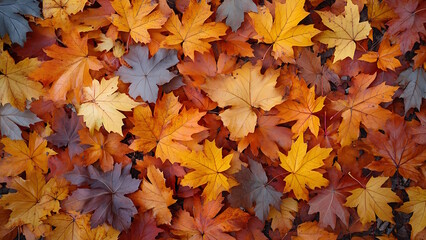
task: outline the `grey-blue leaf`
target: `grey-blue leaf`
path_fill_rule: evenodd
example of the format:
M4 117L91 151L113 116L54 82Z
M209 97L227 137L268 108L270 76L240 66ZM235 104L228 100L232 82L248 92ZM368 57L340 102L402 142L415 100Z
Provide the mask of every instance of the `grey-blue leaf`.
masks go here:
M9 104L3 105L5 106L0 105L0 128L1 134L8 137L13 140L22 140L21 131L18 125L26 127L29 127L29 125L41 121L36 115L29 110L22 112Z
M404 92L399 97L404 98L405 112L406 114L409 109L414 108L421 109L422 99L426 97L426 74L423 68L419 68L413 71L413 69L409 68L401 73L398 78L399 84L404 88Z
M27 21L22 15L31 15L36 17L40 17L40 13L39 2L36 0L0 0L0 36L4 37L6 33L9 35L10 39L13 43L17 43L22 46L26 40L26 32L32 31Z
M139 96L145 101L152 103L156 101L158 94L158 86L169 82L176 75L172 73L167 69L178 63L177 52L176 50L159 49L155 55L149 58L149 51L146 46L132 45L130 48L129 53L122 58L133 68L128 68L122 65L115 74L119 75L121 80L126 83L131 83L129 87L129 95L135 99Z
M218 7L216 17L216 21L221 21L226 18L226 24L231 27L234 32L239 28L244 20L244 13L249 11L253 12L257 12L256 4L254 4L252 0L224 0L224 2Z

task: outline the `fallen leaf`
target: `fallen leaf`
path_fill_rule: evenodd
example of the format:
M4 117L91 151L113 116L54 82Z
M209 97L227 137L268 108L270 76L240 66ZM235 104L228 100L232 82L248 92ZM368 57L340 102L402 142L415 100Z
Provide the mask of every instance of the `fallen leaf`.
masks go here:
M292 190L297 199L309 200L309 193L306 187L307 186L311 189L327 186L330 182L325 178L324 178L320 172L313 170L324 165L323 159L326 159L332 150L331 148L322 148L318 145L308 151L307 150L307 144L304 142L302 133L298 138L291 148L286 157L283 153L279 153L281 163L280 164L281 167L290 173L284 179L286 184L283 192L289 192Z
M224 124L231 132L230 139L237 140L243 138L249 133L253 133L257 122L257 117L256 112L260 109L268 111L273 107L282 102L282 90L275 87L280 72L268 68L264 75L260 73L261 65L257 63L254 67L251 63L246 63L239 69L233 71L232 76L228 76L218 79L208 79L205 85L201 86L201 89L206 92L211 99L218 103L219 106L223 108L231 106L220 114L219 114Z
M265 7L258 8L259 13L249 13L249 15L252 19L254 23L254 27L258 35L256 39L267 44L273 44L272 50L275 59L286 56L293 58L294 56L293 46L299 46L304 47L313 45L311 38L321 32L317 29L315 29L313 24L307 25L299 25L297 24L310 14L304 10L305 0L287 0L285 4L279 2L275 2L275 18L274 23L269 9Z
M371 29L369 22L359 22L360 18L358 7L349 0L348 0L344 11L345 16L341 15L336 16L330 12L318 11L317 12L320 16L323 22L328 28L332 29L332 31L328 30L323 32L316 37L322 43L327 44L329 48L335 47L333 64L334 63L347 57L353 58L356 47L356 41L366 39Z
M252 0L224 0L220 5L217 10L216 15L216 21L221 21L226 18L226 24L231 27L232 31L237 31L241 24L244 20L244 12L257 12L257 8L256 4L254 4Z
M419 187L410 187L405 190L409 196L409 201L404 203L400 208L396 209L397 210L408 214L413 213L411 217L409 222L412 227L411 238L415 238L426 226L426 216L424 213L426 210L426 190Z
M222 149L216 147L215 141L210 142L207 139L204 144L203 152L193 151L189 153L183 152L178 154L181 159L181 165L194 170L194 171L187 173L180 183L184 186L189 186L195 188L206 184L204 189L202 195L208 201L216 199L222 191L229 191L230 185L228 177L223 173L231 167L230 163L233 156L232 153L222 158Z
M108 172L103 172L98 170L91 165L86 168L75 166L74 170L64 175L66 179L75 185L79 186L64 202L64 208L69 211L78 211L84 213L94 212L91 218L91 229L100 226L106 222L110 224L116 229L120 231L128 229L131 223L131 219L137 212L133 202L124 195L135 192L139 188L140 180L132 179L130 172L131 165L130 164L122 168L122 164L115 164L113 170ZM82 188L88 184L89 188Z
M0 91L2 91L0 102L3 105L10 104L21 111L24 111L26 107L26 100L38 99L44 92L43 87L40 83L32 80L28 78L28 74L39 67L40 63L36 58L27 58L15 64L14 60L7 51L2 51L0 57Z
M335 110L341 112L343 120L339 127L339 140L342 147L346 146L352 143L352 141L357 139L359 135L359 131L360 123L362 123L368 128L377 130L383 126L392 114L391 112L379 106L381 102L390 102L394 93L399 87L386 86L384 82L377 86L369 87L376 77L376 74L373 75L361 74L352 79L353 86L349 90L349 94L345 96L345 99L334 101L330 106Z
M426 97L426 75L425 70L421 68L417 68L414 72L413 69L408 69L402 72L398 77L398 81L400 85L404 88L404 92L399 96L404 99L404 108L406 113L412 108L420 109L422 103L422 99Z
M121 80L126 83L130 83L129 90L129 95L135 99L139 96L145 101L152 103L155 102L158 96L158 87L169 82L176 75L168 70L166 70L179 62L176 55L176 51L173 50L159 49L153 57L149 58L148 48L137 45L132 45L128 54L122 58L132 67L128 68L122 65L116 73L116 75L119 75Z
M0 128L2 136L6 136L12 140L21 140L22 138L21 134L22 132L18 126L28 127L32 124L41 121L34 113L27 109L21 111L15 108L9 104L3 105L5 106L0 105Z
M254 209L256 217L257 217L263 222L265 221L269 213L274 209L280 209L281 198L282 194L272 187L269 183L265 172L261 164L251 159L249 159L250 168L242 167L241 171L235 174L235 178L241 184L232 188L228 196L228 200L232 207L242 207L246 209L250 209L254 203L256 204ZM275 208L270 208L271 205Z
M121 127L123 126L122 120L126 116L118 111L130 111L139 104L131 99L130 97L123 93L117 92L118 77L115 77L108 80L102 79L101 81L93 80L91 87L86 87L83 89L82 104L78 110L78 115L82 115L85 122L89 129L91 134L93 134L94 130L99 130L102 124L107 132L114 132L122 135L122 131Z
M189 5L183 14L181 22L177 15L173 13L169 18L164 27L170 33L161 44L168 47L175 47L178 49L182 48L184 55L189 57L194 61L194 52L196 51L200 53L208 52L212 46L208 43L220 39L220 36L226 35L227 26L222 23L203 23L209 18L212 13L209 6L206 1L202 1L199 3L194 0L190 0ZM179 47L181 43L183 47Z
M53 212L57 213L60 208L60 201L66 198L68 194L68 186L66 180L53 178L46 183L44 176L41 172L36 170L28 173L26 180L19 177L16 177L11 180L10 187L16 190L16 192L3 195L0 200L0 204L3 208L12 210L9 220L6 227L10 228L29 224L32 228L36 228L41 225L43 220Z
M360 217L360 220L363 225L372 221L376 221L376 215L382 220L394 223L393 218L392 212L392 208L387 204L390 202L401 202L400 198L389 188L384 188L380 187L388 180L388 177L371 177L365 186L363 186L354 190L350 191L351 194L346 200L345 206L352 207L357 207L357 212Z
M146 153L156 148L155 152L155 156L159 158L164 162L168 159L171 163L180 162L178 155L181 151L185 151L189 149L181 142L193 140L192 135L203 131L206 129L197 123L205 114L199 112L195 109L188 109L184 108L180 111L183 105L178 102L178 98L173 95L173 92L165 95L158 100L153 114L148 106L138 106L134 110L135 127L129 131L137 137L130 146L131 149Z
M153 216L156 220L157 224L170 224L172 219L172 215L168 207L177 201L173 198L173 192L170 188L166 187L165 180L162 172L153 166L151 164L147 169L147 179L150 181L144 180L141 185L141 190L134 193L130 196L136 206L140 206L140 211L145 212L152 209Z
M112 6L117 13L112 15L111 16L112 24L116 26L119 31L128 32L130 33L130 35L135 42L147 43L151 42L151 38L148 30L153 29L160 29L167 19L159 10L154 10L158 5L151 1L147 0L132 0L130 3L130 0L115 0L112 2Z
M17 176L25 170L27 174L37 169L40 170L44 174L48 172L48 160L49 156L55 155L57 153L51 149L47 147L47 141L40 137L36 132L32 132L29 137L28 146L24 140L13 140L6 138L1 139L1 143L5 145L4 151L10 155L5 157L0 160L0 176Z

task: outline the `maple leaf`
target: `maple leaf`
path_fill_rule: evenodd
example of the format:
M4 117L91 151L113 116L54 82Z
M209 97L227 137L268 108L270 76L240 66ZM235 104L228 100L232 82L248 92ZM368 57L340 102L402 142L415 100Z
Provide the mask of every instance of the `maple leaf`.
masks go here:
M354 190L350 191L351 194L346 200L345 206L352 207L357 207L357 212L360 217L360 220L363 225L369 222L377 220L375 216L376 214L381 220L390 222L394 224L392 212L392 208L387 204L390 202L401 202L400 198L389 188L384 188L380 187L388 180L388 177L371 177L365 186L363 186Z
M249 11L253 12L257 12L256 4L254 4L252 0L224 0L217 9L216 16L216 21L221 21L226 18L226 24L231 27L232 31L236 31L240 27L242 22L244 22L244 13Z
M345 100L339 100L332 102L331 106L334 110L342 112L342 122L339 127L339 140L342 147L349 145L354 140L358 138L359 134L359 127L361 122L368 128L377 130L386 123L386 119L392 115L391 112L379 106L379 103L391 101L394 93L399 87L387 86L384 82L379 85L369 88L369 85L373 82L377 75L360 74L352 79L353 86L349 89L349 93L345 98Z
M230 131L232 140L236 140L245 137L249 133L253 133L257 122L256 108L268 111L275 106L282 102L282 93L281 89L275 87L279 75L279 71L268 69L263 76L260 72L261 66L259 63L254 66L250 63L246 63L239 69L233 71L232 76L227 76L221 79L208 79L201 89L206 92L211 99L218 103L219 106L223 108L229 106L231 107L219 114L224 124Z
M398 16L394 13L394 11L389 6L386 1L370 0L367 1L368 17L369 21L372 27L374 27L380 30L380 29L385 28L385 27L384 23L391 19L392 19Z
M21 134L21 130L17 125L28 127L32 124L41 121L34 113L27 109L21 111L15 108L9 104L3 105L5 106L0 105L0 126L1 134L6 136L12 140L21 140L22 138Z
M338 75L331 70L325 65L321 67L321 58L314 53L306 49L304 49L300 55L296 60L297 65L300 69L300 75L306 82L306 83L311 85L311 87L315 85L315 91L317 95L325 95L331 91L331 87L330 82L337 86L341 84L341 81Z
M319 226L324 227L330 226L334 230L336 226L336 216L342 221L345 226L349 226L349 218L350 214L344 204L346 197L346 193L344 190L348 184L343 181L342 177L342 173L334 168L328 170L328 178L330 182L329 186L327 188L317 191L317 195L309 201L310 208L308 213L311 214L319 212Z
M0 99L0 103L4 105L8 103L22 111L24 111L26 106L26 100L32 100L32 98L38 99L43 93L43 86L38 82L32 80L28 78L28 74L36 69L41 63L35 58L30 59L28 58L25 59L16 64L14 60L7 51L2 51L0 57L0 90L2 93Z
M54 215L50 217L44 222L56 227L52 232L50 232L46 238L48 240L80 240L84 239L85 240L89 240L89 235L88 233L92 231L90 227L90 214L80 214L72 211L68 213L62 213Z
M417 54L413 58L414 62L413 69L416 69L422 66L423 66L424 69L426 69L426 46L420 46L420 48L414 52Z
M39 2L35 0L5 0L0 3L0 34L1 38L5 37L6 33L10 38L11 42L16 43L23 46L26 39L26 33L32 31L26 19L21 15L31 15L35 17L40 17L40 13Z
M66 180L60 179L52 178L46 183L45 178L40 171L35 170L27 173L27 179L25 180L19 177L16 177L11 180L10 188L15 189L16 193L10 193L2 196L0 200L0 206L12 210L9 220L6 226L9 228L29 224L32 228L36 228L42 224L42 220L51 215L51 212L58 212L60 208L60 201L66 198L68 194L68 186Z
M61 147L67 147L68 151L69 157L72 158L76 155L80 154L84 150L82 145L80 143L80 137L78 131L83 128L82 120L73 110L70 114L69 118L67 114L63 109L61 109L55 112L55 120L52 124L52 129L56 132L45 138L50 142L56 146Z
M132 45L130 48L129 53L122 58L133 68L128 68L124 66L120 67L116 74L119 75L121 80L126 83L130 83L129 90L129 95L135 99L139 96L144 100L151 103L156 101L158 94L158 85L162 85L169 82L175 75L166 69L169 68L178 63L177 52L174 50L159 49L153 57L149 58L148 48L137 45Z
M414 142L417 142L415 143L426 145L426 113L424 112L417 112L416 115L420 121L420 126L416 126L411 129L410 132L412 134Z
M268 182L268 179L264 170L261 164L249 158L250 169L243 166L239 172L235 174L235 178L241 184L231 189L231 194L227 197L232 207L242 207L249 210L255 202L256 204L255 209L255 215L263 222L267 217L270 210L270 204L277 209L280 209L281 198L282 194L274 189Z
M307 222L300 224L297 228L297 237L292 237L293 240L301 240L305 239L316 240L337 239L337 235L333 233L331 233L318 226L317 222Z
M4 151L10 155L3 158L0 162L0 176L16 176L25 171L27 172L34 171L34 169L40 169L43 173L47 173L48 169L48 157L56 154L56 152L49 148L47 148L47 141L40 137L36 132L32 132L29 137L28 147L24 140L12 140L8 138L2 138L1 143L5 145Z
M398 81L400 85L404 87L404 91L400 97L404 99L404 103L405 113L407 113L409 109L414 108L420 109L422 103L422 99L426 97L426 75L425 70L421 68L417 68L414 72L413 69L409 68L401 73L398 77Z
M388 0L387 3L391 6L398 18L394 18L385 24L389 26L389 27L384 36L392 36L396 37L400 45L402 53L405 53L411 50L416 42L420 42L420 35L426 35L426 29L423 23L426 21L426 13L424 10L426 7L426 2L417 0L405 0L401 1L393 0Z
M328 44L329 48L335 47L333 64L334 63L347 57L353 58L356 47L356 41L366 39L371 29L369 22L359 22L360 18L358 7L349 0L348 0L345 9L345 16L342 15L336 16L330 12L317 11L325 25L334 31L327 30L318 35L317 38L321 43Z
M87 146L82 157L83 157L83 161L86 166L94 163L99 160L100 167L104 172L112 170L114 163L123 163L124 166L132 161L125 155L131 151L126 144L120 142L124 138L116 133L109 133L106 138L102 133L97 131L92 135L86 130L88 129L84 129L78 132L81 139L81 144Z
M115 164L113 170L108 172L103 172L98 170L91 165L86 168L75 166L74 170L64 175L67 180L80 187L71 194L64 202L64 206L66 210L80 211L84 213L94 212L91 218L91 227L94 228L101 225L105 222L109 223L116 229L120 231L130 228L131 218L137 211L132 201L124 195L135 192L139 188L140 180L132 179L130 172L131 165L126 165L123 169L121 164ZM89 184L89 188L83 188L81 187Z
M239 141L238 146L238 151L241 152L245 149L250 145L250 149L252 153L257 157L259 153L259 149L268 157L272 159L278 159L279 146L280 147L286 150L290 149L291 143L291 139L292 135L291 131L287 128L276 126L280 123L280 119L278 116L270 115L263 115L258 118L258 122L256 127L254 133L250 133L245 137Z
M86 87L83 89L82 104L78 110L78 115L83 115L84 120L89 129L91 134L93 134L94 130L99 130L102 124L107 132L115 132L122 135L122 131L121 127L123 126L122 120L126 116L117 110L128 111L140 104L131 99L130 97L123 93L117 92L118 77L114 77L108 80L103 78L100 82L97 79L93 80L91 87Z
M43 14L45 18L50 18L55 28L60 28L69 29L71 25L69 17L70 15L78 13L80 11L82 11L87 1L88 0L43 0Z
M426 215L424 214L426 210L426 190L419 187L410 187L405 189L409 197L409 201L404 203L400 208L396 209L397 210L408 214L413 213L410 219L410 225L412 226L411 237L413 240L426 226Z
M117 27L119 31L129 32L132 39L136 42L148 43L152 41L148 30L151 29L160 29L163 24L167 21L167 17L162 14L161 11L157 10L154 11L158 4L154 4L152 1L146 0L132 0L131 4L129 0L115 0L112 2L112 6L118 14L111 15L111 20L113 25Z
M400 50L400 48L398 44L391 46L388 40L385 40L381 42L378 52L370 51L362 55L359 59L360 60L373 63L376 62L379 69L383 69L381 70L385 71L388 69L395 71L395 68L400 67L401 65L400 61L394 57L400 56L402 54Z
M72 32L62 34L62 43L67 47L62 47L58 45L53 45L44 49L44 52L53 59L51 60L43 62L39 68L32 72L29 76L40 81L45 85L47 85L53 82L53 84L49 91L49 98L53 101L65 100L68 91L72 89L78 102L79 101L80 92L83 86L87 86L91 85L92 79L88 70L100 70L103 66L101 62L94 56L89 56L87 40L89 36L85 35L82 39L77 31L72 31Z
M284 123L293 121L297 121L296 122L291 129L295 137L305 132L309 128L313 135L317 137L320 125L320 121L318 117L313 114L320 111L321 111L324 106L324 102L325 98L321 96L315 99L315 88L311 87L309 90L304 82L295 84L292 88L297 88L297 91L301 91L301 94L291 94L288 100L277 106L276 109L280 112L276 115L281 118L280 123ZM294 82L299 80L295 80Z
M199 3L195 0L190 0L189 5L183 14L181 22L176 14L172 13L168 20L164 26L170 33L161 44L165 46L172 47L182 44L183 53L194 61L194 52L196 51L202 53L209 51L211 47L209 42L219 40L221 36L225 35L228 27L222 23L204 23L211 15L210 7L205 0Z
M253 20L255 29L258 34L257 39L267 44L273 44L273 54L276 59L285 56L292 58L294 57L294 52L292 48L294 46L309 46L313 45L311 38L320 33L320 30L314 28L314 24L306 25L298 25L299 22L310 14L304 10L305 0L289 0L284 4L275 1L275 18L274 23L269 9L265 7L259 8L259 13L249 13L249 15Z
M284 190L284 192L288 192L292 190L297 199L309 200L309 193L305 186L307 186L311 189L328 185L329 181L322 176L322 174L313 170L324 165L323 159L329 156L329 155L333 148L322 148L318 145L314 147L307 152L307 144L303 140L303 134L301 134L291 148L287 156L281 153L279 155L281 161L280 166L291 174L283 178L286 183Z
M164 224L170 224L172 219L172 215L168 207L177 201L173 198L173 190L167 187L166 186L165 180L162 172L153 166L151 164L147 169L147 179L150 181L144 180L141 185L141 190L134 193L130 196L136 206L140 206L140 211L145 212L151 209L154 217L159 225Z
M216 200L208 202L204 201L202 204L199 198L194 198L193 207L193 217L185 210L179 212L173 222L171 232L175 235L183 239L199 239L212 240L217 239L230 240L235 239L225 232L230 232L237 231L244 228L250 217L250 215L237 208L227 208L222 213L218 214L224 204L221 203L224 197L218 197Z
M123 232L120 236L120 240L131 240L135 239L144 240L150 240L155 239L158 234L163 231L162 229L157 227L157 224L154 217L152 216L152 212L150 211L145 211L147 212L137 214L134 218L130 230L127 232Z
M268 238L263 234L264 225L260 220L255 217L253 217L249 219L249 220L246 228L239 231L235 234L236 239L243 239L262 240L268 240Z
M385 132L385 135L377 131L368 131L368 135L364 142L371 148L374 155L382 157L379 161L375 161L366 166L368 169L376 171L383 171L385 176L390 177L394 175L397 170L404 178L408 178L418 182L420 180L421 174L416 168L421 166L426 158L426 147L418 145L414 142L408 128L405 123L403 118L395 117L386 121L386 124L383 129Z
M154 114L152 114L149 106L139 106L134 109L134 121L135 127L129 131L137 137L130 146L131 149L146 153L155 148L155 156L159 158L164 162L168 159L171 163L180 162L178 155L179 153L188 149L181 141L192 141L192 135L201 132L207 128L198 125L198 121L206 114L199 112L195 109L186 110L184 107L181 112L182 104L178 103L178 98L173 95L173 92L165 95L160 99L158 99L154 110Z
M269 213L268 219L272 219L271 224L271 228L274 230L278 229L280 233L284 235L286 233L292 228L295 217L294 215L298 212L298 205L297 201L292 198L286 198L281 201L280 207L280 211L274 208L273 207Z
M195 170L193 172L187 173L181 181L181 185L195 188L206 184L202 195L208 201L216 199L222 191L229 191L230 185L228 177L223 173L231 167L230 163L233 156L232 154L227 155L226 157L222 158L222 148L217 148L214 140L211 142L207 140L205 142L203 151L193 151L189 153L186 152L178 153L181 160L181 165Z

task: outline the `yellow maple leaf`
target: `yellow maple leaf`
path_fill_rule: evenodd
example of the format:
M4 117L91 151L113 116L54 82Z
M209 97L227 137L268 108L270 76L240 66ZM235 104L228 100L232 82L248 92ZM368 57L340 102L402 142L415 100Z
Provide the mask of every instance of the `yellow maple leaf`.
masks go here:
M387 204L390 202L401 202L400 198L389 188L384 188L380 187L388 180L388 177L371 177L367 183L365 187L358 188L354 190L350 191L351 194L346 200L345 206L352 207L357 207L357 212L360 218L361 223L365 224L372 221L376 221L376 215L382 220L394 223L393 219L392 208Z
M33 171L36 169L40 169L44 173L48 173L48 158L53 155L56 155L56 152L49 148L47 148L47 141L40 137L36 132L32 132L29 137L29 141L28 146L24 140L12 140L8 138L2 138L1 143L5 145L4 151L10 155L0 160L0 176L16 176L24 171L28 172Z
M195 0L190 0L189 4L182 17L182 22L180 22L178 16L173 12L164 26L170 33L164 40L162 43L163 46L170 47L180 48L179 45L182 44L183 53L187 56L194 60L194 52L197 51L201 53L209 51L211 47L209 42L219 40L221 36L225 35L228 27L223 23L217 23L213 22L207 23L203 23L208 19L212 13L209 6L206 1L200 1L199 3Z
M66 48L58 45L53 45L44 49L44 52L53 60L46 61L41 64L41 67L32 72L29 76L40 81L45 85L49 85L52 81L53 83L49 91L49 98L53 101L65 100L69 90L73 90L75 96L77 100L80 100L80 93L83 86L91 86L92 79L89 70L98 70L103 67L102 63L94 56L89 56L88 45L87 43L88 39L87 35L81 38L79 33L75 31L62 34L62 41Z
M314 24L308 25L298 25L299 22L309 15L304 9L305 0L287 0L285 4L280 3L276 0L275 5L275 19L273 23L272 16L268 8L264 7L259 8L258 13L248 13L253 20L255 29L258 35L257 39L268 44L273 44L273 52L275 59L286 55L292 59L294 56L293 46L309 46L313 45L311 38L321 32L319 30L314 28Z
M293 220L295 219L295 215L298 211L298 202L292 198L287 198L283 199L280 206L280 210L274 209L276 208L271 208L270 212L269 213L268 219L271 219L271 226L272 230L274 230L278 229L281 234L283 235L289 231L292 228L293 224Z
M329 181L322 176L322 174L313 170L324 165L323 160L328 157L333 148L322 148L318 145L307 152L307 145L303 139L303 134L301 134L291 148L287 156L279 152L279 155L281 162L280 166L290 173L283 179L286 183L284 190L284 192L288 192L293 191L297 199L309 200L309 193L306 187L307 186L311 189L328 185Z
M84 87L82 99L82 104L78 110L78 115L83 115L84 120L89 129L91 134L93 134L95 129L99 130L102 124L107 132L116 132L122 136L122 128L123 124L122 120L126 116L117 110L128 111L140 104L133 100L127 95L123 93L117 92L118 77L114 77L106 81L104 78L99 82L96 78L92 83L92 87Z
M130 0L115 0L112 2L112 6L118 14L114 14L111 16L113 25L117 26L118 30L125 32L129 32L132 39L136 42L148 43L152 40L148 31L150 29L160 29L162 25L166 22L167 18L158 10L153 11L157 6L159 4L155 4L150 0L134 0L131 5Z
M10 228L27 224L29 224L33 230L42 224L42 220L51 215L51 212L58 212L60 208L60 200L65 199L68 195L68 185L67 180L52 178L46 183L44 175L39 171L33 171L27 174L27 179L25 180L19 177L13 178L10 184L10 188L15 189L17 193L10 193L2 196L0 200L0 206L12 210L7 227Z
M308 89L306 85L299 84L292 87L300 88L296 91L301 91L302 94L293 98L292 97L276 107L280 113L278 115L281 119L281 123L296 121L296 122L291 129L294 134L294 137L304 133L308 127L317 138L320 124L320 121L318 117L313 114L320 111L321 111L324 106L325 97L319 97L315 100L315 86Z
M57 214L49 217L45 222L55 227L55 229L51 232L50 232L46 238L48 240L89 240L88 232L92 231L91 230L90 225L90 214L81 214L77 212L69 211L71 212Z
M220 115L224 125L230 130L230 139L235 140L245 137L249 133L253 133L257 122L256 108L268 111L275 106L281 103L283 94L281 89L275 87L279 74L279 70L268 69L263 75L260 73L261 67L260 63L254 66L249 62L233 72L232 76L228 76L221 79L207 79L206 83L200 87L204 90L212 100L216 101L220 107L224 108L230 105L230 108L223 111Z
M28 78L28 74L36 69L41 63L35 58L27 58L15 64L14 60L7 51L2 51L0 57L0 104L5 105L8 103L22 111L24 111L26 106L26 100L30 100L33 98L38 99L43 93L43 86L39 83Z
M180 153L179 156L181 159L181 165L195 170L186 174L181 182L181 185L195 188L206 184L202 194L206 199L205 201L215 200L222 191L229 191L231 186L227 176L223 173L231 167L231 161L234 154L230 154L223 158L222 157L222 148L217 148L214 140L211 142L207 140L205 142L203 151L193 151L190 153Z
M172 93L163 95L162 100L157 100L154 112L154 117L149 106L139 106L134 109L134 122L135 126L130 132L137 136L130 146L131 149L146 153L155 148L155 156L159 158L164 162L168 159L172 163L181 161L177 156L179 152L188 151L188 148L182 143L193 140L191 135L206 130L206 128L198 125L198 122L205 113L201 113L196 109L191 109L187 110L184 108L179 112L182 106L176 97Z
M357 5L353 4L351 0L348 0L345 9L344 15L335 16L332 12L327 12L317 11L325 25L334 31L327 30L318 35L317 38L321 43L328 44L329 48L335 47L334 58L333 62L344 59L347 57L353 58L356 47L356 41L366 39L369 34L371 27L368 21L359 23L360 17Z
M395 71L395 68L400 67L401 65L400 61L394 57L396 57L402 55L399 44L394 44L396 45L390 46L389 40L383 40L381 44L380 45L378 52L370 51L362 55L359 59L360 60L373 63L377 62L377 67L382 70L385 71L388 69Z
M359 134L359 128L361 121L367 128L378 129L384 126L392 113L378 105L382 102L387 102L392 101L392 97L394 93L399 87L387 86L384 82L379 85L369 88L369 85L376 79L376 74L373 75L361 74L352 79L353 86L349 89L349 93L344 100L339 100L332 102L331 107L335 110L341 112L343 120L339 127L339 139L342 147L346 146L352 143L352 141L358 138Z
M412 227L411 236L412 239L415 239L416 235L422 231L426 226L426 190L419 187L410 187L405 189L409 197L409 201L404 203L401 207L396 210L409 214L413 213L410 219L410 223Z
M156 218L157 224L170 224L172 219L172 215L168 207L177 201L173 198L173 192L170 188L166 187L165 180L162 172L156 168L151 164L147 169L147 177L149 181L144 180L141 185L141 191L136 192L131 195L131 199L135 202L135 205L140 206L142 212L152 209L153 216Z
M373 0L368 0L367 2L368 16L369 21L372 27L374 27L380 30L385 27L384 23L393 18L398 17L385 1Z
M83 10L87 0L43 0L43 14L45 18L51 18L52 24L57 28L69 28L71 23L70 24L69 16Z

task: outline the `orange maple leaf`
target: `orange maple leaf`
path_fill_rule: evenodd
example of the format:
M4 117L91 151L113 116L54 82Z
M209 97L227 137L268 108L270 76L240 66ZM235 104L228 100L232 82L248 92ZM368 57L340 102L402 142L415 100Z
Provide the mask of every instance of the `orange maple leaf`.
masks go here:
M198 122L205 113L201 113L194 109L187 110L184 107L181 112L182 104L178 102L178 98L171 93L163 96L161 100L157 100L153 116L149 106L139 106L134 109L134 121L135 127L130 131L137 137L130 146L131 149L147 153L156 147L155 156L159 158L164 162L168 159L171 163L179 162L178 153L182 151L187 151L187 147L182 142L192 140L192 135L201 132L207 128L198 125Z
M349 90L349 94L345 96L345 99L339 100L332 102L331 107L336 110L342 113L343 120L339 127L339 139L342 147L351 144L352 141L358 138L360 123L362 122L367 128L371 128L376 130L385 125L386 121L392 114L391 112L379 106L381 102L390 102L394 93L399 87L387 86L384 82L379 85L369 88L369 85L375 80L376 74L373 75L361 74L352 79L353 85Z
M209 18L212 13L209 6L206 1L200 1L199 3L195 0L190 0L189 5L182 17L182 23L176 14L172 13L168 20L164 26L171 34L165 38L162 44L163 46L180 49L180 44L182 44L183 53L187 56L194 60L194 52L197 51L201 53L209 51L211 47L209 42L219 40L220 36L224 36L228 27L225 24L212 22L208 23L203 23Z
M44 52L53 59L42 63L40 67L30 74L30 77L40 81L45 85L47 85L53 82L53 84L49 91L48 98L54 101L65 100L68 91L73 90L75 96L77 101L80 101L80 97L83 86L91 86L92 78L88 70L98 70L103 67L102 63L94 56L89 56L87 41L89 36L85 35L82 39L77 31L73 31L70 33L64 33L62 36L62 42L67 47L62 47L58 45L53 45L44 49Z
M24 171L28 172L33 171L36 169L40 169L44 173L48 173L48 160L49 156L55 155L57 153L48 147L47 149L47 141L40 137L36 132L32 132L29 137L29 141L28 146L24 140L12 140L8 138L2 138L1 143L5 145L4 151L10 155L3 158L0 162L0 176L16 176Z
M140 211L144 212L151 209L153 210L153 214L156 219L158 225L165 224L170 224L172 219L172 215L168 207L177 201L173 198L173 190L167 187L164 179L163 172L159 170L152 165L147 167L147 177L149 181L144 180L141 185L141 190L134 193L130 196L135 203L135 205L140 206Z
M88 129L86 128L79 131L79 133L81 140L81 144L87 145L89 146L82 155L84 165L90 165L94 163L99 160L100 168L105 172L112 170L114 163L124 163L124 165L129 163L132 161L125 155L131 151L126 144L119 142L124 138L116 133L110 133L105 137L102 133L97 131L92 135L90 134Z

